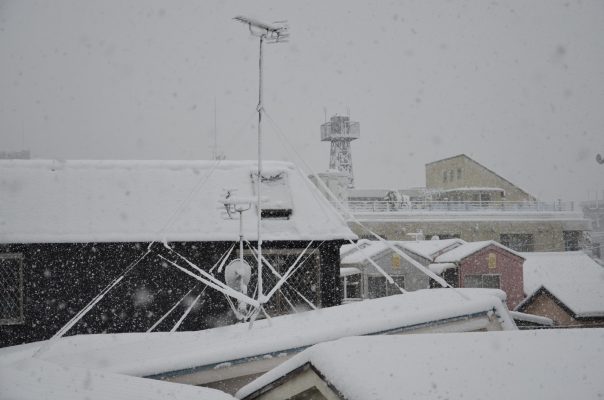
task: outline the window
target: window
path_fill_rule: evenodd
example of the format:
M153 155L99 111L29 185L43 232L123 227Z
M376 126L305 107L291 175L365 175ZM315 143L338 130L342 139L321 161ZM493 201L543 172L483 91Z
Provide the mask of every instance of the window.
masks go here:
M314 386L294 395L295 396L289 398L292 400L327 400L327 399L316 386Z
M448 174L447 171L443 171L443 182L447 182L447 178Z
M367 276L368 288L368 298L377 298L384 297L401 293L395 284L389 284L385 277L381 276ZM397 276L392 276L393 280L399 287L404 288L404 277L399 275Z
M534 251L534 240L532 234L500 234L500 243L505 246L513 250L517 251L526 252L530 252Z
M341 278L341 292L344 299L357 299L361 298L361 274L356 274L352 275L345 276Z
M469 288L491 288L500 289L500 275L490 274L486 274L484 275L466 275L464 278L464 287Z
M0 255L0 325L16 324L20 324L24 322L23 298L23 287L22 254L16 253L5 253Z
M282 286L264 306L269 315L274 316L287 314L291 312L291 304L296 304L297 307L306 307L306 299L317 307L321 307L321 279L320 268L321 262L319 250L309 248L300 261L301 268L296 268L287 280L287 284ZM278 249L264 248L262 252L265 259L282 277L292 264L296 262L303 250L294 248L286 249ZM262 276L265 287L274 287L279 279L269 268L264 268ZM243 252L245 261L252 266L258 265L254 253L247 249ZM257 282L257 269L253 268L252 276L247 289L254 288ZM239 256L232 254L231 259Z
M399 291L398 287L404 289L404 276L397 275L399 276L391 276L396 285L392 284L386 283L387 287L387 291L388 295L392 295L401 294L400 289Z
M461 168L458 168L457 171L457 179L460 180L462 176L462 172Z
M579 238L581 233L580 231L563 231L563 238L565 247L565 251L576 251L580 250L579 242Z
M455 171L451 170L449 172L449 180L452 181L454 180L454 172Z

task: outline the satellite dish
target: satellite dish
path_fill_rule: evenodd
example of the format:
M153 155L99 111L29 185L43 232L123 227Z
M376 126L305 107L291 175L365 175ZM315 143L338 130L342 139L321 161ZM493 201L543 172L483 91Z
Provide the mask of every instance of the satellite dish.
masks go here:
M225 282L228 286L237 291L247 294L247 286L250 280L251 276L251 268L249 264L244 260L240 259L235 259L228 264L225 268Z
M225 281L228 286L237 291L247 294L247 287L251 277L251 267L244 259L235 259L228 264L225 268ZM237 310L233 310L236 316L239 320L245 320L245 316L247 309L247 304L239 300Z

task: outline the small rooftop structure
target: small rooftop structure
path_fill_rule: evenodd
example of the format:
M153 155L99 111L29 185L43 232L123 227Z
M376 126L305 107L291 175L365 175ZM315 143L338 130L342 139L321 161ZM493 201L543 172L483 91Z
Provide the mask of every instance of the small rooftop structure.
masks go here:
M535 201L534 197L498 174L464 154L454 156L431 162L425 165L426 177L426 185L428 189L441 191L451 189L450 194L457 192L458 200L463 200L467 194L471 195L467 199L471 200L475 194L478 201L501 199L505 198L514 201Z
M521 253L525 259L524 266L524 288L527 298L517 306L517 310L545 316L553 319L559 324L571 324L578 323L577 320L594 318L601 319L604 324L604 268L582 252L547 252L545 253ZM555 306L560 307L568 313L567 318L555 311ZM551 299L555 304L548 304Z
M418 399L451 398L485 399L556 398L599 398L604 392L604 381L600 378L604 367L604 331L596 329L579 330L552 330L511 332L462 333L392 336L352 337L313 346L247 385L236 394L238 398L247 400L277 398L292 398L297 395L312 395L318 399L343 399L352 400L413 398Z

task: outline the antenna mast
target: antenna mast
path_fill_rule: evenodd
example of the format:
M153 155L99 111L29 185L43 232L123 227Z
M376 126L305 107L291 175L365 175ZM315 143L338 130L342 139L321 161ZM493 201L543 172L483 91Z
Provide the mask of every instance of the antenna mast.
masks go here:
M217 133L216 106L216 97L214 97L214 142L212 152L212 156L213 160L217 160L217 154L218 156L217 147Z
M262 123L263 101L263 43L277 43L286 41L289 35L287 26L283 22L278 25L270 25L247 17L237 16L234 19L247 25L251 34L259 39L259 99L257 107L258 117L258 153L257 192L257 231L258 253L258 298L259 308L257 312L263 309L263 305L266 299L263 293L262 280L262 253L261 249L262 245L261 232L261 192L262 170Z

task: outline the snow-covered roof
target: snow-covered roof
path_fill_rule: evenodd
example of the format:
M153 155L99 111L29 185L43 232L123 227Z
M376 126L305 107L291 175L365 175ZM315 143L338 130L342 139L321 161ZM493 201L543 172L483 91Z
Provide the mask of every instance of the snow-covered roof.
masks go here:
M233 220L229 218L222 202L229 190L239 198L252 198L256 196L252 178L258 165L253 161L62 161L40 160L0 160L0 243L141 241L218 241L238 239L239 225L237 212ZM262 219L263 240L323 240L356 238L329 203L299 169L289 162L265 161L263 165L263 208L293 208L289 219ZM256 208L253 204L250 210L244 213L244 234L247 240L256 240Z
M434 264L429 264L428 269L438 275L440 275L446 270L451 269L455 269L457 268L457 264L453 263L432 263Z
M361 270L357 268L353 267L343 267L345 268L340 268L340 272L339 276L342 277L343 277L360 274L361 272Z
M498 247L519 257L524 258L521 254L514 251L505 246L502 245L495 241L489 240L491 241L467 242L459 246L438 256L434 261L438 263L452 263L459 262L469 256L491 245Z
M368 258L372 258L389 249L387 242L400 249L405 249L431 261L435 255L465 243L462 239L427 240L411 241L374 241L363 239L358 241L356 245L352 244L343 245L340 250L341 260L341 264L348 265L364 263Z
M35 358L27 358L12 364L0 366L0 398L4 399L19 400L44 399L79 400L85 399L92 400L122 400L139 399L162 400L168 399L191 400L235 400L232 396L220 391L207 388L148 379L83 368L79 368L61 365Z
M429 260L433 260L434 256L444 251L455 248L466 243L466 242L461 239L452 238L454 239L427 240L407 241L398 242L405 248L412 252Z
M261 357L274 357L295 353L306 347L322 342L344 337L413 330L429 326L437 329L450 321L476 314L496 315L504 329L517 329L499 295L499 291L490 291L470 289L430 289L300 313L276 317L269 320L256 321L252 329L246 323L193 332L104 334L65 337L55 342L38 356L42 359L66 366L88 368L136 376L152 376L193 368L212 369L226 363ZM0 366L30 356L47 341L0 349Z
M420 399L495 399L600 398L604 392L604 381L601 375L604 368L604 330L599 329L456 333L389 336L353 337L316 345L275 368L244 387L235 396L244 398L287 374L308 363L317 369L329 383L348 400L393 399L407 398Z
M341 255L341 265L349 265L363 263L369 258L373 257L389 248L386 241L379 241L361 240L356 245L350 244L342 246L340 253Z
M528 301L542 286L579 317L604 317L604 268L582 252L556 252L530 253L521 253L525 259L523 268L524 289ZM522 303L517 307L521 307Z
M516 311L510 311L509 313L515 321L522 321L545 326L553 326L554 322L552 319L542 316L525 313L520 312Z

